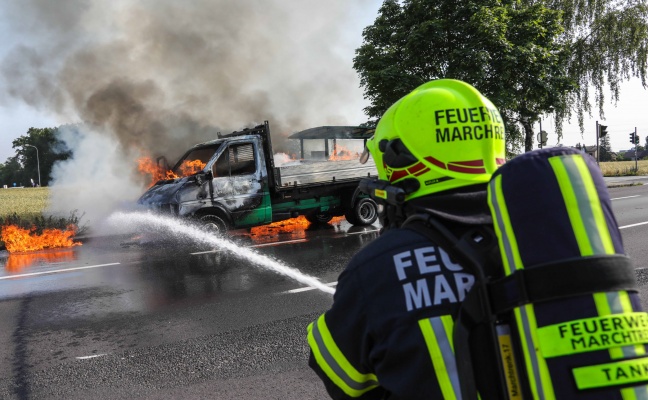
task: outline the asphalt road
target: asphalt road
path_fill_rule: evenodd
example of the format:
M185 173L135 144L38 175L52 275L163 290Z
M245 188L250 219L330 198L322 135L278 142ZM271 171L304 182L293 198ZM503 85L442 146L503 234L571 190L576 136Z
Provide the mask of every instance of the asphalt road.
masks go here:
M249 260L187 241L175 242L114 237L94 239L74 249L0 258L0 317L4 327L0 331L0 377L0 399L204 399L326 399L323 386L307 366L306 326L330 305L331 295L297 281L311 275L332 287L347 260L360 248L377 236L377 227L359 230L342 222L325 228L253 237L239 236L234 239L238 246L269 257L264 268ZM645 308L648 295L648 250L645 245L648 232L648 189L648 185L610 188L612 202L627 252L635 261Z
M377 226L359 230L343 222L326 228L257 238L236 237L237 244L270 258L270 266L261 269L249 260L185 243L155 242L117 238L99 238L69 250L8 257L0 277L0 318L5 328L0 331L0 339L5 345L0 348L0 398L17 399L145 398L149 399L200 398L229 399L316 399L325 397L324 389L307 366L306 325L330 305L331 294L311 288L274 270L290 269L298 275L317 276L323 283L334 283L345 262L363 245L377 236Z

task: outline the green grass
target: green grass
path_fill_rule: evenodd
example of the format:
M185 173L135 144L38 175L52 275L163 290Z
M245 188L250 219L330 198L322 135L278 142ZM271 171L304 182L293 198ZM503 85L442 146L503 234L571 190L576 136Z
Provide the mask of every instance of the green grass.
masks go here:
M635 161L627 161L605 162L600 162L599 166L604 176L635 176L637 175L644 176L648 175L648 160L639 160L637 163L637 169L635 169Z

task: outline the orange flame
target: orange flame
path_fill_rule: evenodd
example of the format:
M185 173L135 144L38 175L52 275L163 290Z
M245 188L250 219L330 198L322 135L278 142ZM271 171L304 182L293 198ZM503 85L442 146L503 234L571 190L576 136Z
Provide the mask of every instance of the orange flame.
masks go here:
M149 187L153 185L160 180L175 179L182 177L191 175L202 170L207 165L199 160L185 160L179 168L181 175L178 175L171 170L167 170L154 162L154 160L149 157L142 157L138 159L138 171L143 174L151 175L151 180Z
M253 240L257 241L262 238L280 234L289 235L291 239L300 239L304 238L306 234L305 232L311 223L303 216L298 216L298 217L282 221L275 222L270 224L251 228L250 230L250 234ZM342 216L337 217L333 217L329 224L337 224L346 219Z
M10 254L5 267L7 271L14 272L18 272L23 269L36 264L42 263L65 262L76 260L76 256L73 250L69 249L65 249L63 250L57 250L37 253L19 254Z
M35 233L35 226L30 230L14 225L7 225L2 227L0 234L0 238L5 244L6 248L9 253L18 252L35 251L50 248L61 248L82 245L73 241L73 237L76 233L77 229L76 225L70 224L65 230L57 229L44 229L40 235Z
M336 144L334 147L333 152L328 159L329 161L333 161L352 160L357 159L361 156L358 152L354 152L348 149L343 146Z

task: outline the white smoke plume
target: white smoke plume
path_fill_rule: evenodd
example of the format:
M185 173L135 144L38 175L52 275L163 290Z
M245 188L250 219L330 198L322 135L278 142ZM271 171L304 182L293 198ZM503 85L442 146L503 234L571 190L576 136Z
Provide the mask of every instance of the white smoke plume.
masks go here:
M124 201L134 201L146 186L147 181L136 173L136 159L142 155L166 155L172 164L191 145L215 138L216 131L225 133L269 121L276 150L281 151L286 136L300 130L321 125L353 125L364 122L362 92L356 72L352 68L353 50L360 45L363 26L372 21L359 14L368 11L375 13L379 5L376 0L348 1L343 0L286 2L281 0L192 0L181 2L171 0L5 0L2 7L8 22L19 40L1 61L2 78L0 94L4 101L21 101L35 108L55 114L61 122L81 124L81 134L64 134L63 138L74 153L74 158L55 166L51 211L69 212L72 208L84 212L90 220L98 220Z

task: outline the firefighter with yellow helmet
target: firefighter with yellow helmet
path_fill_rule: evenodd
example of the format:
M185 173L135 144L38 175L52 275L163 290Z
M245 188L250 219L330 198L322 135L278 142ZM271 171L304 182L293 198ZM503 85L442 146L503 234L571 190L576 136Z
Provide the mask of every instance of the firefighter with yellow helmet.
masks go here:
M376 163L380 180L388 183L384 192L377 189L375 195L389 197L389 188L398 188L403 205L387 207L382 217L384 233L356 254L339 277L332 307L308 326L308 342L311 349L310 365L323 381L331 397L337 399L355 398L366 399L433 399L461 397L452 339L453 321L459 306L475 281L474 277L440 245L419 232L400 226L411 214L423 212L436 216L453 234L460 235L476 226L489 226L493 224L487 201L487 185L492 175L505 159L504 124L496 107L474 87L458 80L438 79L421 85L389 108L379 122L373 138L368 141L367 148Z
M525 153L504 164L504 130L501 116L489 100L465 82L443 79L422 85L387 109L367 147L377 165L379 179L360 182L360 188L388 206L381 217L385 233L354 256L340 276L332 307L307 327L311 352L310 363L334 399L547 399L648 399L648 313L643 312L632 261L627 257L602 173L592 158L571 148L548 148Z

